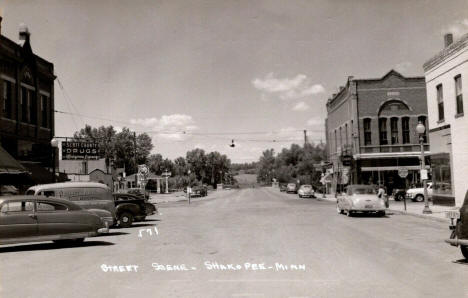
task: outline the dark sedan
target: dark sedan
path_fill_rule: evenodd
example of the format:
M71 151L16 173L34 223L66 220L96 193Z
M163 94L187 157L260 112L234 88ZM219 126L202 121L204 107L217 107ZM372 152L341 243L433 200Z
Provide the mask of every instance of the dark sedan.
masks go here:
M126 193L113 193L116 210L116 214L117 220L119 226L125 228L130 227L134 221L144 221L147 216L154 214L157 210L155 206L151 203L148 203L143 197Z
M49 197L37 196L5 196L0 198L0 244L9 244L25 242L53 241L57 243L78 243L83 242L86 237L96 236L101 233L107 233L109 230L104 221L96 214L91 211L86 210L71 201Z

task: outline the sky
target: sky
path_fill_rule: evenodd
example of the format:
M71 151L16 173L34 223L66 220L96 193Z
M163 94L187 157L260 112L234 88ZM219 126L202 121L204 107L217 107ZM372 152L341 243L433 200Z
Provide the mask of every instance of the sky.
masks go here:
M453 32L456 38L468 31L468 1L402 0L385 1L347 0L310 1L288 0L227 1L213 0L123 1L119 0L41 1L4 0L0 3L3 19L1 33L16 42L20 23L26 24L31 32L31 42L34 53L55 64L55 109L76 115L56 113L56 136L69 136L87 124L94 126L112 125L117 129L128 127L138 132L146 132L153 138L154 152L173 159L196 147L225 154L234 162L256 162L264 149L273 148L277 152L293 143L302 144L305 129L310 142L325 142L324 125L327 99L351 76L358 78L380 78L393 68L405 76L424 76L422 64L443 48L443 34ZM237 146L229 147L233 139Z

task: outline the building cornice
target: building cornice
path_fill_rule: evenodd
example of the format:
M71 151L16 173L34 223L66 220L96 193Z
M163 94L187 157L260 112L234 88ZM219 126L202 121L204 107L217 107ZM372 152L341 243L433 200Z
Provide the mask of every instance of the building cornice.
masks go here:
M431 58L423 64L423 68L425 72L427 72L441 63L448 57L463 49L467 47L468 43L468 34L465 34L458 40L449 46L440 51L440 52L433 57Z

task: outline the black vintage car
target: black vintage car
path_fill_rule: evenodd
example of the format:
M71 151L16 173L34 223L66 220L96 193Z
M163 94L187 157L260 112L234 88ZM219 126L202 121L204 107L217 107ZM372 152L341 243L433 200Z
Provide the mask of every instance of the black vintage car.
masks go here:
M394 189L392 194L395 201L401 201L405 199L406 195L406 189Z
M464 201L462 205L459 210L451 210L446 213L447 217L451 219L450 229L451 233L450 238L445 241L451 245L456 246L460 246L461 252L464 258L468 260L468 190L465 195Z
M118 226L125 228L130 227L134 221L144 221L146 217L155 213L157 209L152 203L148 203L144 198L140 196L127 193L113 193L116 210L116 215Z

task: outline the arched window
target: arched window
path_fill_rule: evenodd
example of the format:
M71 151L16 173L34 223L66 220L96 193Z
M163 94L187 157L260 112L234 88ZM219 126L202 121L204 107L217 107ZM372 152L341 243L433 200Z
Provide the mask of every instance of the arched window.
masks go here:
M379 133L380 145L388 145L387 132L387 119L385 118L379 118Z
M398 118L394 117L392 117L390 121L391 129L391 144L397 144L399 143L398 136Z

